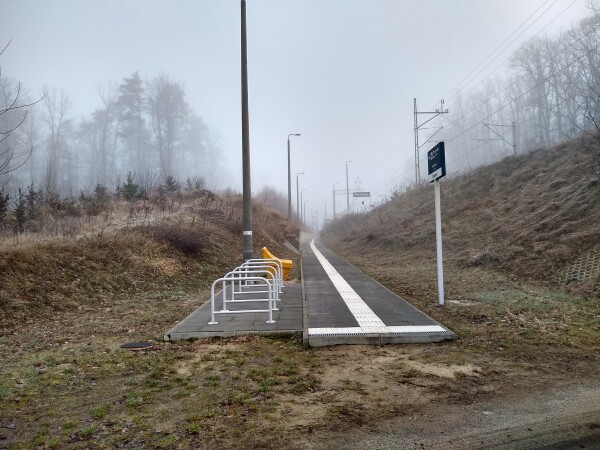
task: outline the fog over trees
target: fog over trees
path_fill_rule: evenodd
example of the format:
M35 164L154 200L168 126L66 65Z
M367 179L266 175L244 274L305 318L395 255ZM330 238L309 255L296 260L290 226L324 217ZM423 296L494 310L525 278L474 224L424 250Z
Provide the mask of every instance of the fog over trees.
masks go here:
M219 168L220 148L218 136L187 103L184 87L168 74L162 73L146 79L137 71L123 77L120 81L99 83L97 87L97 108L90 116L78 119L72 116L72 101L64 89L45 86L39 94L27 91L16 79L0 76L0 187L5 195L15 196L20 188L24 190L29 185L46 196L75 197L92 191L99 185L113 192L124 184L128 176L146 193L167 181L213 187L215 183L215 175Z
M123 74L120 80L99 82L96 91L96 109L86 117L74 116L76 99L70 99L68 88L46 86L40 91L31 91L16 79L0 75L0 190L11 197L8 207L13 208L19 187L25 193L29 187L45 196L74 197L92 193L98 185L113 193L129 179L147 194L168 181L215 188L223 159L219 136L201 117L210 111L194 111L187 102L185 88L175 77L164 72L152 74L136 72ZM583 134L600 131L600 10L598 1L593 1L587 18L556 34L537 33L513 53L491 61L480 71L474 70L472 80L479 80L479 74L498 67L470 90L458 89L451 91L445 102L451 113L438 116L431 124L436 130L422 130L421 170L424 177L427 139L446 141L448 173L459 173L500 159L515 152L522 153ZM369 181L368 191L387 194L397 185L407 186L414 182L414 161L410 159L399 165L381 163L380 158L374 158L374 175L362 167L356 172ZM255 185L255 196L281 204L273 188L260 189L269 181L271 167L256 165L264 172ZM600 174L600 151L596 148L585 148L590 157L590 167ZM325 201L329 201L329 181L326 189L312 189L323 193ZM294 162L297 170L304 170L299 155ZM264 145L260 150L275 155L275 149ZM4 52L18 51L14 43L4 48ZM217 187L228 188L226 180ZM310 137L310 130L302 130L303 134ZM277 174L286 174L281 165Z
M461 171L494 161L513 153L513 135L511 127L514 121L516 128L514 135L517 153L521 153L582 134L600 131L600 9L593 7L591 15L569 29L553 36L539 36L525 42L508 60L510 67L509 76L486 79L474 90L466 94L456 93L453 97L449 114L439 122L444 128L444 134L447 146L459 151L449 161L449 171ZM590 152L591 162L598 164L598 148Z

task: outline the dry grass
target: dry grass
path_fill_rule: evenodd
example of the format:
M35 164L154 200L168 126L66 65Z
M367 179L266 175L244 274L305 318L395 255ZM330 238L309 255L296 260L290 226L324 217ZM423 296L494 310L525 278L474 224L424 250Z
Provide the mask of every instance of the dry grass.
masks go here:
M426 407L434 396L452 401L471 401L494 390L489 385L506 378L509 365L505 360L456 362L456 349L446 345L436 346L438 353L423 360L417 355L428 352L426 346L352 347L305 349L297 339L250 338L214 341L160 343L162 334L206 298L211 280L236 263L240 253L239 235L225 226L222 217L200 218L192 212L185 217L167 218L155 224L126 228L100 236L3 246L1 267L3 310L0 347L0 446L10 448L237 448L242 441L245 448L310 448L351 429L391 417L410 414ZM258 208L255 212L255 246L269 245L284 257L291 256L276 242L295 229L275 212ZM144 340L155 342L154 351L130 352L119 348L121 343ZM443 396L436 393L445 385Z
M294 448L327 447L328 440L386 418L427 413L431 400L464 404L499 395L517 395L540 385L596 375L599 368L597 326L592 320L598 313L598 302L569 297L548 297L546 291L521 291L514 296L515 283L483 266L469 267L454 263L448 287L450 299L464 303L441 311L431 306L436 284L427 277L433 266L431 256L413 249L402 264L371 246L363 250L360 265L463 336L458 342L432 345L306 349L294 338L248 338L168 343L160 342L163 333L207 298L210 281L238 262L241 249L238 228L240 212L232 199L210 205L184 203L179 213L85 237L52 237L39 243L5 243L0 249L0 297L3 302L0 336L0 446L8 448ZM265 244L282 257L293 256L279 242L297 230L277 213L256 206L254 213L255 251ZM154 341L155 350L133 353L119 348L123 342ZM343 251L357 248L345 241Z
M82 218L56 217L57 229L68 227L78 231L68 236L46 232L17 241L7 236L0 244L0 328L10 328L26 318L40 317L54 310L66 310L88 305L109 305L116 296L134 295L159 289L172 284L198 285L197 274L203 273L205 267L217 267L223 273L236 264L241 253L239 200L234 198L208 200L202 199L176 205L168 213L136 220L128 210L134 206L121 203L112 206L110 219L99 230L84 225L93 223ZM258 255L262 246L267 246L282 257L290 257L289 252L282 244L287 234L298 234L297 228L273 211L254 206L254 252Z
M155 447L162 448L231 446L254 425L248 418L254 416L269 429L274 405L270 391L297 396L317 385L317 380L309 375L308 355L297 341L250 340L243 342L156 344L156 351L133 353L118 348L121 343L142 340L160 341L162 334L206 299L211 281L237 264L241 255L240 233L236 229L241 215L235 199L216 200L208 205L196 201L181 205L178 211L136 224L116 214L119 204L112 209L114 226L90 235L84 227L72 236L46 234L39 240L4 241L0 253L0 445L18 448L62 448ZM297 228L276 213L257 206L254 213L255 253L265 244L282 257L292 257L282 243L286 234L298 234ZM259 447L268 440L261 425L247 437ZM282 437L272 440L274 446L283 442Z
M589 158L576 144L565 143L548 150L539 150L526 155L508 158L498 163L478 169L466 175L443 181L442 186L442 216L444 231L444 249L447 257L469 267L483 266L497 269L523 280L549 281L568 262L600 241L600 181L589 169ZM398 252L435 247L433 192L431 185L404 193L366 215L349 216L326 228L324 238L333 245L344 243L357 248L366 245L382 250L392 248Z
M347 217L325 229L324 242L359 268L458 334L459 339L442 350L435 346L429 347L419 355L419 361L454 363L461 361L481 367L488 378L497 369L490 363L500 359L512 366L511 373L520 379L519 371L535 373L541 384L552 384L551 378L585 379L599 369L600 331L600 286L580 285L576 289L552 284L552 275L567 261L587 250L600 241L600 181L586 169L586 156L568 145L560 145L550 150L508 159L443 183L444 269L446 307L437 307L437 292L433 192L430 186L408 192L366 215ZM467 380L457 398L470 398ZM495 389L512 390L508 383L495 383Z

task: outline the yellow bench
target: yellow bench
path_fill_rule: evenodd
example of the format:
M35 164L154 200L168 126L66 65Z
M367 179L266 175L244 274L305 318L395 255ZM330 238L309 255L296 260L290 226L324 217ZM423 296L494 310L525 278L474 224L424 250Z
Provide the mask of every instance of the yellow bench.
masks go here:
M275 259L281 261L283 272L283 280L289 280L289 275L293 267L293 263L292 260L282 259L278 258L271 253L266 247L261 248L262 258L269 259Z

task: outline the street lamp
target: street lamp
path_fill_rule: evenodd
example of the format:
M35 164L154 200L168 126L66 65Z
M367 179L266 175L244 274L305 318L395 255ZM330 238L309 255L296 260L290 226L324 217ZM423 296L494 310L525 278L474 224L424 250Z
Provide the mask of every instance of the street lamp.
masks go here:
M303 192L309 189L306 188L304 189L302 189L300 193L300 201L302 206L301 211L301 221L304 222L305 216L305 203L303 199Z
M288 218L292 219L291 218L291 174L290 151L290 137L293 136L301 136L301 134L299 133L293 133L288 135L287 141L287 145L288 167Z
M348 163L352 163L353 161L349 160L351 161L346 161L346 176L347 194L347 213L351 212L350 211L349 194L348 169Z
M332 194L333 198L332 197L333 211L333 220L336 220L336 212L335 191L335 186L339 183L334 183L333 186L332 190Z
M251 185L250 158L249 114L248 99L248 82L247 59L247 37L246 14L246 0L241 0L241 70L242 130L242 156L243 178L243 216L242 220L243 240L243 258L245 262L253 257L252 228Z
M300 211L299 194L299 175L303 175L306 173L297 173L297 213L297 217L299 221L300 219Z

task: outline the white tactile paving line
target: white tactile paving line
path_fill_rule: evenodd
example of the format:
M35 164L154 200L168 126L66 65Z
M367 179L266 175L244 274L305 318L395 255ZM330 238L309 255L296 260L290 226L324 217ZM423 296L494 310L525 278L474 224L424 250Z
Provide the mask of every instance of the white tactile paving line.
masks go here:
M358 323L359 327L315 328L308 328L309 335L334 335L385 334L424 333L447 332L444 328L438 325L404 326L386 326L383 322L372 310L315 246L312 239L310 246L315 255L341 296Z

